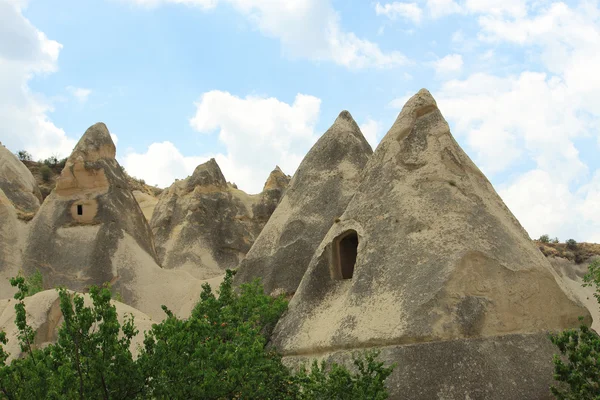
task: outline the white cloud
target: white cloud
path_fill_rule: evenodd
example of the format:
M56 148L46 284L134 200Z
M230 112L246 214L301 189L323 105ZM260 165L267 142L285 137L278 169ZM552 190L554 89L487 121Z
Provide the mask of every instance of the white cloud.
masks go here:
M359 127L364 136L369 143L374 150L379 143L381 139L382 131L382 127L380 122L374 120L369 118L362 124Z
M435 19L443 17L447 15L458 13L463 13L463 8L459 4L452 0L427 0L427 8L431 17Z
M392 20L395 20L399 18L403 18L411 21L417 24L420 23L422 16L422 11L418 4L413 2L409 3L401 2L395 2L389 3L382 5L378 2L375 7L376 13L378 15L383 15L387 17Z
M123 165L128 173L133 176L144 179L147 183L153 185L157 184L161 187L169 187L176 179L182 179L192 174L196 166L208 160L209 157L184 157L172 142L166 141L159 143L154 143L150 145L145 153L128 152L121 160Z
M287 56L311 59L317 61L330 61L345 67L357 69L370 67L385 68L406 64L409 60L398 51L383 52L378 45L365 39L358 38L354 33L344 31L341 26L339 14L335 11L329 0L305 0L283 1L261 0L127 0L139 4L154 6L164 3L174 3L199 6L203 9L213 8L220 3L226 3L248 18L264 35L278 39L281 43L283 51Z
M218 133L219 140L225 145L226 154L206 154L196 157L184 157L171 142L153 143L145 153L130 152L123 159L123 164L130 173L160 186L168 186L177 178L184 178L192 173L196 166L212 157L215 158L227 180L237 183L240 188L251 193L260 192L270 172L278 164L287 174L293 174L299 164L318 136L314 130L319 115L321 100L316 97L298 94L291 105L277 99L257 96L238 97L227 92L212 91L203 94L196 104L196 114L190 121L190 125L201 134Z
M53 124L47 114L52 111L52 107L29 89L27 83L35 75L56 72L58 56L62 45L55 41L48 39L44 33L39 31L22 15L21 10L25 2L0 0L0 127L0 139L11 151L27 150L36 158L45 158L52 155L67 156L75 145L75 141L67 137L64 131Z
M528 231L532 238L537 238L543 234L548 234L553 237L557 236L563 241L572 238L578 241L587 241L600 243L600 171L596 173L589 183L575 191L571 190L567 184L546 171L535 169L524 174L505 188L498 192L522 224Z
M274 98L251 96L241 98L220 90L204 93L197 105L196 115L190 120L191 126L199 132L208 133L218 130L219 140L227 147L227 165L221 166L228 179L232 179L251 192L260 192L266 178L275 165L279 165L286 173L292 174L316 138L314 128L319 115L321 100L316 97L298 94L291 105Z
M437 74L444 75L446 74L460 72L463 66L463 60L461 54L450 54L438 60L433 62L432 64Z
M87 100L92 91L89 89L77 87L69 86L66 89L78 102L83 103L87 102Z

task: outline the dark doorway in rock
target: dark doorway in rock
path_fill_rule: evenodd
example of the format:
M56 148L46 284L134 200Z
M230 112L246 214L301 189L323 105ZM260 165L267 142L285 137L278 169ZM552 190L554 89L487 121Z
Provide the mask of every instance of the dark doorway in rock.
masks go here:
M337 279L352 279L357 256L358 242L358 235L356 231L352 230L340 236L334 243L334 257L336 264L336 270L334 274Z
M78 206L77 204L77 215L83 215L83 205L79 204Z

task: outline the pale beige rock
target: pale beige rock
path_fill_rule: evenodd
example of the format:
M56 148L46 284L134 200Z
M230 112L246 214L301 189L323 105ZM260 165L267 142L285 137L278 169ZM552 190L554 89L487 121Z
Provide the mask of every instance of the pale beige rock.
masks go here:
M293 177L286 193L245 258L241 263L234 280L236 285L249 282L257 278L261 278L266 292L272 294L286 293L290 295L295 292L315 250L323 238L333 221L342 214L358 186L362 170L373 151L348 111L343 111L329 129L317 142L305 157Z
M24 224L18 220L16 211L12 203L0 188L0 298L12 296L15 292L9 282L10 278L16 276L20 267L24 233L25 229Z
M0 143L0 188L11 202L15 208L17 212L25 217L31 217L39 209L42 198L39 188L33 176L27 167L11 152Z
M158 203L158 199L151 195L138 190L134 190L133 193L135 199L138 203L147 221L150 222L155 208Z
M548 260L556 272L558 282L563 290L574 299L576 299L586 306L593 319L592 327L596 332L600 332L600 305L594 296L595 287L583 286L583 277L588 271L588 265L595 257L583 263L579 264L564 258L556 257L549 257Z
M455 141L433 98L427 90L422 90L409 100L365 167L363 180L343 215L333 223L315 253L287 312L277 325L272 342L290 361L304 357L328 357L339 352L347 354L354 349L386 347L386 358L400 362L388 383L393 399L410 392L415 399L514 398L547 398L551 374L541 374L551 362L553 351L544 332L577 326L580 314L590 321L590 315L582 304L565 294L556 281L549 263L535 246L486 178ZM503 360L502 376L495 375L488 360ZM443 365L442 374L430 380L433 365Z
M162 193L156 206L150 223L154 234L157 253L162 266L169 269L183 269L199 279L208 279L222 275L226 269L235 268L251 246L278 203L287 183L287 177L278 169L272 172L262 193L257 195L250 195L228 184L215 160L211 160L198 166L190 177L176 182Z
M184 271L166 271L158 265L150 227L131 191L127 178L115 159L115 147L105 124L98 123L88 129L69 158L53 192L47 198L31 223L23 259L23 266L26 276L38 270L42 273L44 287L49 289L61 284L72 290L85 292L91 285L101 285L109 281L114 291L120 293L125 303L129 304L159 320L165 316L161 309L162 303L176 312L193 298L197 300L202 282Z

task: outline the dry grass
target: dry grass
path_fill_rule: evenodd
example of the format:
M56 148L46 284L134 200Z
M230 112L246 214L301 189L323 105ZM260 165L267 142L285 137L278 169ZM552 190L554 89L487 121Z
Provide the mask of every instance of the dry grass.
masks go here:
M543 243L537 240L534 240L535 243L546 257L560 257L568 259L579 264L587 262L591 258L595 256L600 256L600 244L594 243L578 243L573 249L569 249L565 243Z

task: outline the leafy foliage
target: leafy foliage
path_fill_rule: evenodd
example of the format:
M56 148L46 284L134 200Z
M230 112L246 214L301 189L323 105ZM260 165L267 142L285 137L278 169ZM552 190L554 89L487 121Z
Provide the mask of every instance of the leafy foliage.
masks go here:
M572 250L576 250L577 248L577 242L573 239L569 239L566 241L566 245L568 249Z
M242 286L238 294L232 287L233 272L228 271L216 297L208 284L204 285L200 300L187 320L179 319L163 305L167 318L147 332L138 358L134 359L130 350L132 339L137 333L132 315L120 326L108 287L89 289L93 306L87 307L82 296L59 289L60 306L64 319L56 343L41 350L34 347L35 333L27 323L23 300L29 291L25 278L20 276L11 281L19 290L15 297L19 301L15 307L21 348L26 357L13 360L9 365L5 365L8 355L1 346L7 344L6 335L0 331L0 399L89 399L146 399L198 398L207 399L287 399L293 400L324 399L386 399L387 393L384 382L394 369L376 361L377 353L370 353L353 361L358 372L352 373L340 365L313 364L311 369L302 368L296 374L283 365L281 356L267 346L268 339L277 321L288 305L284 298L266 296L258 281Z
M558 348L562 356L554 355L554 379L561 384L551 387L551 391L557 399L565 400L594 399L600 399L600 337L594 330L582 323L578 329L569 329L559 333L550 335L550 339ZM600 303L600 260L595 260L589 266L588 272L584 277L584 286L594 286L596 290L594 295Z
M25 150L21 150L16 153L16 154L19 160L24 161L32 161L32 155L28 152Z
M37 270L30 276L25 278L25 282L28 287L28 296L32 296L37 293L43 291L43 278L41 272Z
M543 243L550 243L550 238L548 234L544 234L543 236L542 234L538 240Z

